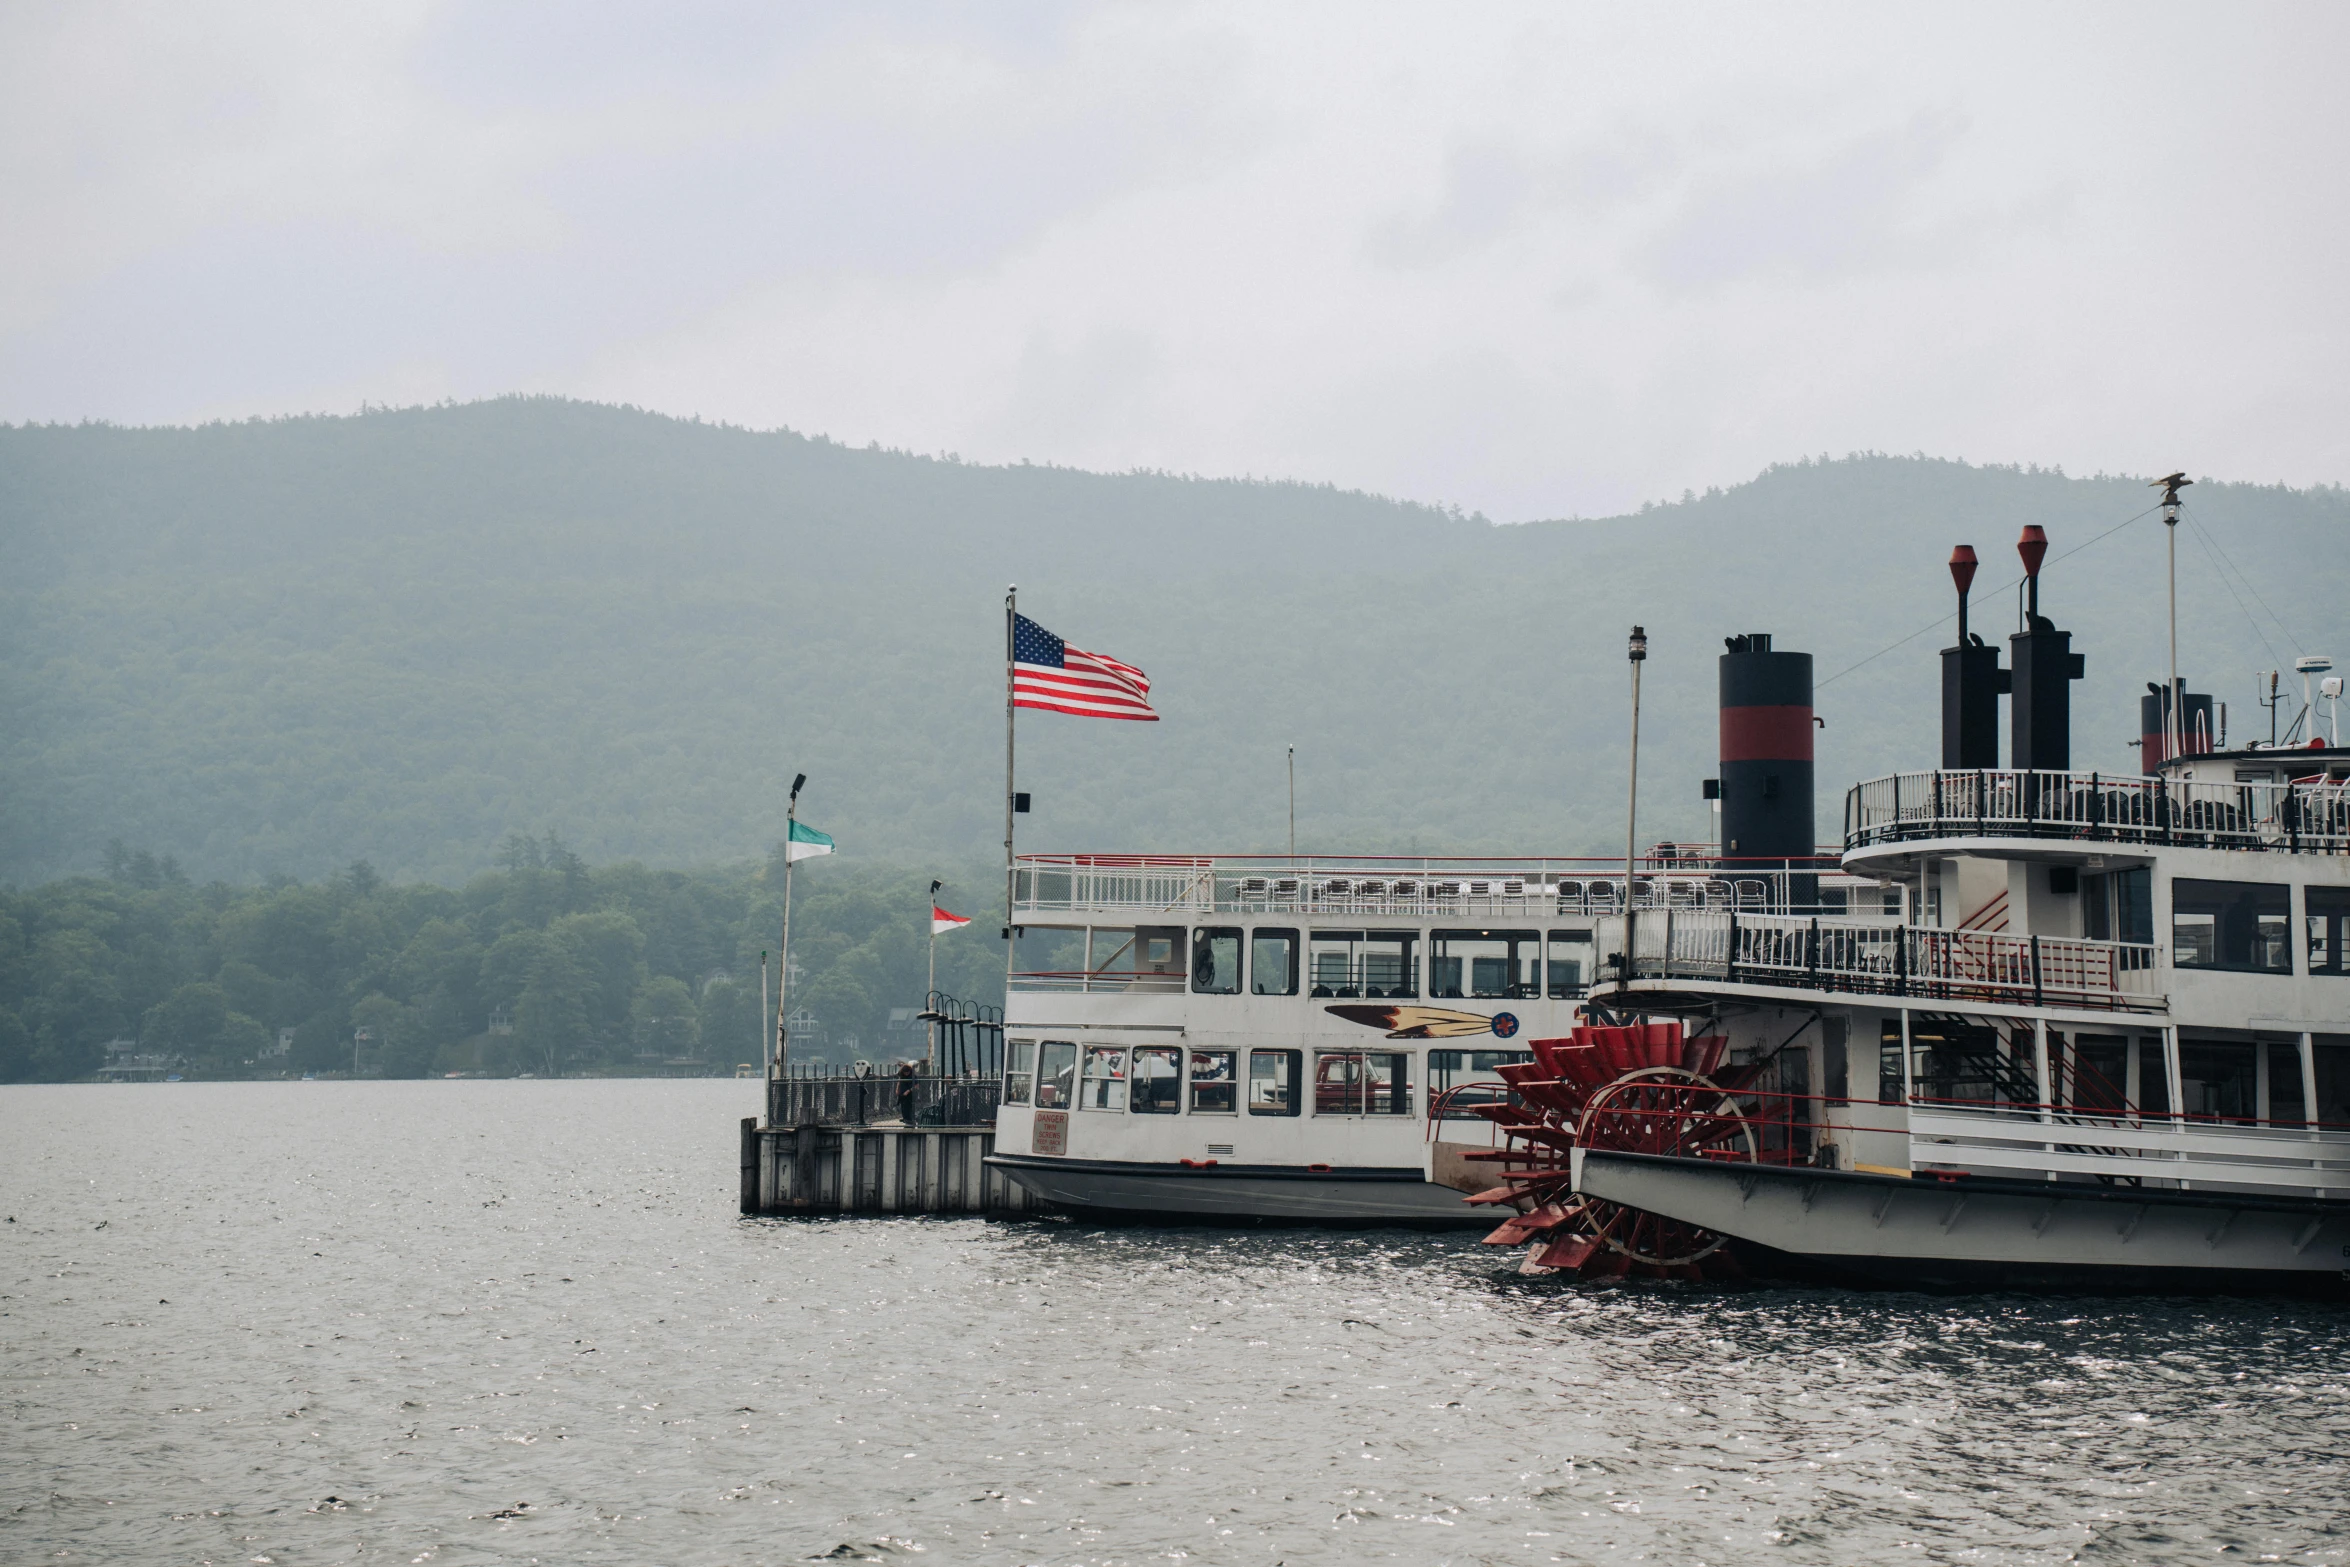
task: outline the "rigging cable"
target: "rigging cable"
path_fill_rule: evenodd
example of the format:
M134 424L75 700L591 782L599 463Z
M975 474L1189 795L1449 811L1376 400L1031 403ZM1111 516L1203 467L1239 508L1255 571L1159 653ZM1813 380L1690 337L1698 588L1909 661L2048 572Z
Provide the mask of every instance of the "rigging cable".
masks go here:
M2182 506L2182 512L2196 528L2205 541L2207 549L2225 563L2226 568L2242 581L2245 589L2290 643L2299 646L2306 646L2259 593L2253 579L2227 554L2215 535L2200 522L2200 518L2192 509ZM2262 640L2274 658L2276 651L2263 635ZM2255 620L2256 633L2259 626Z
M2223 565L2223 557L2204 528L2190 516L2189 521L2194 522L2196 535L2213 565L2216 573L2252 626L2256 636L2281 669L2284 662L2268 638L2258 619L2252 614L2230 573L2232 560ZM2279 620L2280 631L2285 629Z

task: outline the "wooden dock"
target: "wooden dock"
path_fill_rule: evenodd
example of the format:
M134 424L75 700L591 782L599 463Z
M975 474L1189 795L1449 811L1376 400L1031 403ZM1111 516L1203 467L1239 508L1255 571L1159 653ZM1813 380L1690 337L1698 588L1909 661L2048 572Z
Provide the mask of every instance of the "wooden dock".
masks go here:
M762 1126L755 1117L741 1122L741 1210L745 1215L916 1214L1017 1215L1041 1211L1024 1190L981 1162L995 1144L993 1126L908 1126L896 1124Z

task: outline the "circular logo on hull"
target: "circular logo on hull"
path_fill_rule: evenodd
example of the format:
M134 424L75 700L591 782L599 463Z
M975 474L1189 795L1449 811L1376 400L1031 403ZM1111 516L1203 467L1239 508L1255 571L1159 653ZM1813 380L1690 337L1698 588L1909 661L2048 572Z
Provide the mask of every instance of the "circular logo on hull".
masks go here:
M1492 1033L1501 1038L1511 1038L1519 1031L1519 1021L1513 1014L1506 1012L1496 1013L1492 1020Z

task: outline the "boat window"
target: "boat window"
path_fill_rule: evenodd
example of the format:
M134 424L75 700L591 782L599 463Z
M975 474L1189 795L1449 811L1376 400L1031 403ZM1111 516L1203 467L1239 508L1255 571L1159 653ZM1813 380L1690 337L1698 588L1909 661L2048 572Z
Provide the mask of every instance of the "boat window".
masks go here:
M1320 1115L1361 1115L1363 1111L1363 1063L1360 1053L1350 1052L1317 1052L1315 1086L1315 1114Z
M1302 1052L1295 1050L1259 1050L1250 1051L1248 1112L1253 1115L1296 1116L1300 1111L1299 1079L1302 1067Z
M1297 995L1299 976L1299 940L1297 930L1260 928L1254 931L1251 940L1251 993L1259 995Z
M2151 886L2153 877L2149 868L2139 868L2083 877L2081 881L2084 933L2088 939L2141 944L2152 944Z
M2185 1114L2196 1117L2246 1122L2256 1119L2257 1068L2255 1047L2250 1042L2182 1041L2179 1048Z
M1412 1115L1413 1109L1410 1090L1409 1053L1389 1051L1350 1051L1342 1052L1316 1052L1315 1113L1319 1116Z
M1067 1042L1046 1041L1041 1044L1036 1091L1036 1106L1041 1109L1066 1109L1074 1102L1077 1059L1077 1045Z
M1429 994L1432 999L1532 999L1540 997L1540 937L1536 931L1500 930L1437 930L1430 934Z
M2131 1049L2136 1059L2135 1078L2138 1085L2137 1105L2142 1113L2149 1115L2166 1115L2170 1113L2169 1077L2164 1044L2159 1036L2142 1036L2132 1040Z
M1190 1053L1191 1112L1231 1114L1235 1108L1235 1051L1194 1051Z
M2289 923L2289 889L2283 885L2181 879L2173 880L2173 965L2241 972L2291 973L2291 958L2287 934Z
M1177 1114L1180 1108L1182 1050L1175 1047L1139 1047L1133 1052L1131 1095L1133 1114Z
M1939 1018L1912 1017L1912 1084L1919 1101L1952 1101L1971 1104L2032 1103L2039 1098L2032 1074L2028 1035L2006 1040L1996 1029ZM1896 1099L1899 1093L1899 1024L1895 1019L1885 1025L1893 1046L1892 1077Z
M1122 1047L1088 1045L1084 1051L1083 1076L1080 1086L1079 1107L1090 1110L1125 1110L1127 1094L1126 1065L1127 1051Z
M2313 1067L2317 1097L2313 1119L2319 1123L2337 1127L2350 1127L2350 1036L2321 1035L2312 1037Z
M1091 991L1111 992L1122 991L1135 974L1134 929L1126 927L1094 927L1089 930L1085 960L1086 988Z
M1494 1070L1501 1065L1532 1061L1530 1051L1433 1049L1427 1053L1430 1113L1449 1120L1482 1120L1471 1107L1480 1104L1508 1103L1511 1093Z
M1593 934L1590 928L1555 929L1550 932L1547 978L1549 996L1553 999L1579 999L1585 996L1592 976L1593 956Z
M2058 1079L2067 1084L2067 1091L2059 1093L2059 1100L2078 1110L2117 1113L2128 1110L2128 1040L2123 1036L2082 1034L2076 1037L2068 1058L2068 1069Z
M2265 1043L2269 1067L2269 1093L2266 1120L2272 1124L2302 1125L2306 1114L2298 1041L2270 1040Z
M1034 1075L1036 1044L1034 1040L1010 1040L1008 1044L1003 1103L1017 1105L1030 1103Z
M2313 975L2350 975L2350 907L2350 889L2309 887L2304 889L2306 934L2308 945L2308 971Z
M1418 994L1415 947L1416 932L1348 932L1316 930L1310 934L1311 995L1318 997L1411 998Z
M1241 982L1241 953L1242 931L1237 928L1202 928L1192 935L1192 990L1201 994L1238 994Z

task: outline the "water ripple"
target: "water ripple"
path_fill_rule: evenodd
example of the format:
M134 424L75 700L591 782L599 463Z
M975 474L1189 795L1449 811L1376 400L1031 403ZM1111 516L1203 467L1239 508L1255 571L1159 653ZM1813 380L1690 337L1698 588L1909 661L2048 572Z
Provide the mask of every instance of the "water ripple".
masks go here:
M198 1085L0 1090L0 1353L8 1461L0 1467L0 1558L57 1562L724 1564L800 1560L987 1563L2092 1562L2206 1559L2350 1562L2350 1314L2329 1305L1577 1287L1517 1278L1507 1257L1456 1236L1138 1230L953 1220L743 1221L734 1216L735 1124L756 1088L732 1082Z

